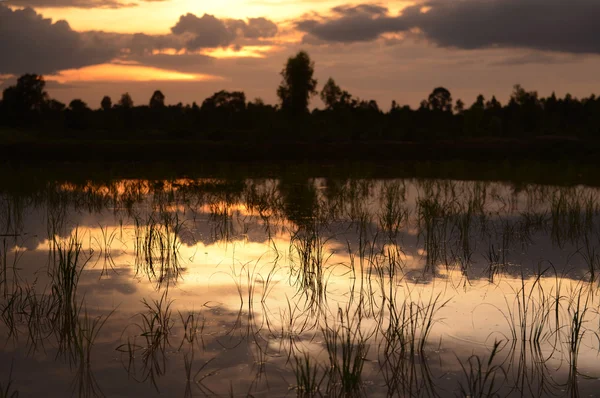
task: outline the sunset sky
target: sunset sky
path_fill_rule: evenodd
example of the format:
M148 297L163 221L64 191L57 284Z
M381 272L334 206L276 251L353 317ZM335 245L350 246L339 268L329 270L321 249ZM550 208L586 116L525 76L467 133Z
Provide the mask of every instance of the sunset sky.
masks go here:
M437 86L444 86L470 106L480 92L488 98L494 94L505 103L515 83L548 96L553 91L562 96L568 92L578 97L600 94L600 0L446 0L349 3L335 0L226 0L214 1L177 0L0 0L0 90L13 83L17 75L25 73L43 74L48 82L47 89L51 96L67 103L74 98L80 98L96 109L104 94L116 98L128 91L136 104L146 104L155 88L163 91L169 104L199 102L220 89L245 91L248 99L259 97L269 103L275 103L280 70L288 57L301 49L306 50L315 62L319 89L329 76L350 93L362 99L375 99L383 109L388 109L391 101L415 106ZM315 98L311 106L321 106L321 101Z

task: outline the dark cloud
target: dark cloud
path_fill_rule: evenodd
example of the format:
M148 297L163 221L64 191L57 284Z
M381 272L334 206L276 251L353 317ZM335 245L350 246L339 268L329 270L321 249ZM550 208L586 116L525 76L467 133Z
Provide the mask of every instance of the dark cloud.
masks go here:
M344 42L369 41L377 38L384 33L403 32L416 29L430 41L441 47L453 47L465 49L475 49L499 47L524 48L573 53L600 53L600 1L594 0L479 0L444 1L438 0L424 3L404 9L401 15L393 16L381 7L368 5L337 7L333 9L333 16L322 19L306 19L297 23L298 29L322 40Z
M72 30L66 21L58 21L53 23L50 19L46 19L30 8L14 11L0 4L0 57L0 74L10 74L33 73L48 74L64 69L75 68L107 62L118 54L118 49L103 41L89 41L83 40L80 34Z
M200 18L192 14L183 15L171 29L171 33L163 35L150 35L142 33L131 34L97 31L77 32L71 29L66 21L53 22L30 8L14 11L4 5L0 5L0 55L0 74L20 74L27 73L50 74L63 70L105 63L115 59L148 62L143 64L166 67L182 62L186 64L184 68L189 69L194 65L205 63L208 57L189 54L184 52L208 48L225 47L233 45L239 48L246 44L276 35L277 27L273 22L265 18L253 18L246 20L219 19L207 13ZM155 54L167 49L185 53L172 55Z
M132 55L139 55L151 53L155 50L173 49L180 50L184 48L185 44L183 38L172 35L149 35L141 33L134 34L125 36L125 41L122 45L122 48L129 50Z
M128 2L116 0L7 0L6 3L14 6L44 8L87 8L85 9L98 8L113 9L131 7L136 7L139 3L135 2ZM140 1L149 2L166 1L168 0L142 0Z
M342 15L346 16L369 15L380 16L388 14L388 9L384 7L378 5L368 4L361 4L359 5L343 5L332 8L332 12Z
M416 11L415 7L407 11L407 18L424 32L427 37L441 46L450 46L468 49L484 48L493 46L512 47L522 47L576 53L600 53L600 2L595 0L467 0L465 1L431 3L431 11L424 14Z
M278 30L276 24L265 18L250 18L247 22L243 20L224 19L220 19L208 14L204 14L201 18L190 13L181 16L176 25L171 28L172 33L179 36L186 35L190 37L186 42L186 48L189 50L196 50L200 48L207 48L226 47L233 44L238 39L245 38L250 39L269 38L275 36Z
M245 39L252 39L269 38L273 37L277 34L278 30L277 25L273 22L263 17L258 18L249 18L247 23L241 20L230 21L230 25L234 23L238 25Z
M189 13L181 16L176 25L171 28L171 32L176 35L191 34L193 37L187 41L187 49L194 50L201 48L212 48L230 45L236 37L235 32L231 30L226 26L225 22L209 14L205 14L200 18L193 14Z
M402 20L396 17L390 17L386 8L378 6L364 4L356 6L341 6L333 8L334 17L321 21L314 19L306 19L297 23L297 28L321 40L337 42L346 42L369 41L376 39L383 33L397 31L406 30L408 27Z

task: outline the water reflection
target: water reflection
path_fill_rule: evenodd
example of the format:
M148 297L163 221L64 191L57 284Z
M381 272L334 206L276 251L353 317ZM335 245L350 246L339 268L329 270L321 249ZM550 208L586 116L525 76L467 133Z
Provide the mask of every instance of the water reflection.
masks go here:
M2 192L0 196L0 331L6 342L1 352L2 392L52 396L168 395L429 396L574 396L594 393L598 344L598 273L600 269L599 192L589 187L513 186L499 183L438 180L345 180L289 178L233 181L215 179L159 181L123 180L106 183L49 183L33 193Z

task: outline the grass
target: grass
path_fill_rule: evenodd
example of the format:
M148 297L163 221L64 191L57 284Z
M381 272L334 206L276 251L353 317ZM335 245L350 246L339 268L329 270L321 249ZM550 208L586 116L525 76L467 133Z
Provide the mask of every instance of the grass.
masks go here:
M112 257L112 246L116 238L117 238L118 231L116 228L109 232L108 228L101 225L99 225L101 231L101 235L102 241L95 238L100 249L99 257L103 259L102 275L107 274L109 266L113 271L115 266L114 261Z
M418 220L420 228L420 233L424 240L424 249L426 256L426 266L433 270L441 263L446 265L448 264L447 251L448 232L450 220L453 209L451 204L441 202L436 198L429 198L427 199L419 199L418 204Z
M134 217L134 229L135 233L134 248L136 263L136 273L143 272L150 281L156 282L158 287L177 281L181 275L181 260L179 254L181 243L178 238L184 229L184 223L180 221L177 213L163 212L157 215L152 213L145 219Z
M134 378L141 381L145 381L149 380L154 387L158 390L157 379L165 373L167 360L166 351L170 344L171 330L174 325L171 307L173 301L168 299L168 290L165 290L158 299L151 300L150 302L145 299L141 300L146 311L137 314L139 321L133 324L136 328L137 332L132 338L128 337L127 342L118 346L116 350L127 355L128 362L126 368L129 374L133 374ZM141 359L142 365L141 376L137 379L136 355L141 351ZM141 345L136 343L139 340L143 341Z
M514 302L511 305L506 297L507 304L509 324L513 341L520 341L524 344L529 343L539 347L553 333L561 326L558 324L552 324L552 319L553 304L561 304L553 302L551 294L545 292L541 283L542 277L549 271L549 267L537 273L531 280L527 281L523 273L520 278L521 284L518 289L513 289L515 296ZM554 311L559 311L555 307Z
M200 313L192 312L188 312L186 317L184 317L183 313L179 311L178 313L183 327L183 335L181 343L179 347L180 349L186 341L190 346L198 342L198 335L202 340L202 336L205 326L206 322L206 318Z
M328 375L329 381L328 386L342 396L353 396L359 394L363 386L362 379L362 372L369 349L368 338L361 329L362 318L359 307L356 311L339 308L338 310L336 322L332 324L326 324L322 329L322 335L329 358ZM339 384L339 391L337 389Z
M405 227L409 217L409 210L405 207L406 193L406 186L402 185L399 183L383 184L381 195L381 209L378 215L380 229L386 233L391 241L395 241L400 231Z
M326 264L331 254L326 254L327 240L321 234L318 226L315 222L310 224L308 228L301 228L294 232L290 239L290 257L292 261L290 268L290 272L291 284L297 287L299 293L303 294L309 301L312 308L319 308L326 299Z
M57 330L58 342L58 355L63 355L68 356L72 361L76 352L78 336L78 323L82 304L78 302L77 293L77 289L81 274L86 264L89 259L83 259L81 250L82 246L78 238L78 233L76 229L72 236L65 242L57 242L57 261L50 273L51 283L51 293L54 318L53 320L54 326Z
M314 363L309 354L305 352L300 355L294 355L294 362L292 365L293 371L296 379L296 383L295 387L297 392L297 396L302 397L310 397L319 395L321 386L326 375L326 373L318 363Z
M500 396L499 392L506 382L507 375L502 366L496 363L496 358L502 346L503 341L495 341L492 350L487 358L481 358L476 355L472 355L464 362L457 357L464 375L465 383L460 382L459 387L460 395L464 397L483 398Z
M573 291L570 296L567 311L570 321L567 327L567 341L569 345L568 356L568 360L570 371L572 377L576 376L578 371L578 359L583 339L587 331L584 326L586 316L592 304L592 292L585 284L581 283Z
M83 313L78 319L75 344L78 355L78 365L77 370L73 384L73 392L80 396L90 397L91 396L103 396L101 388L94 375L91 362L92 350L99 335L106 322L114 312L114 310L106 315L98 315L93 317L89 315L87 308L83 308Z

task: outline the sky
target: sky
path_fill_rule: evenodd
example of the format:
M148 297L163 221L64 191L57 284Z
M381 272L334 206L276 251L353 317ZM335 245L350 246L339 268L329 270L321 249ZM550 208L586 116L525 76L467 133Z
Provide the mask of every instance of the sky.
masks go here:
M392 100L415 107L436 87L443 86L450 90L454 99L461 99L469 106L480 93L489 99L494 94L503 103L507 101L515 83L544 95L569 93L579 98L600 93L600 0L419 0L386 2L329 0L0 0L0 90L11 85L19 75L30 72L44 75L50 96L66 103L77 97L96 109L104 95L110 95L115 103L123 92L129 92L136 105L147 104L153 91L159 89L165 94L167 103L199 103L220 89L244 91L248 99L260 98L268 103L277 104L276 89L281 80L280 72L288 58L304 49L315 62L315 73L320 89L329 77L356 97L376 100L382 109L388 109ZM315 96L310 105L321 108L322 102Z

